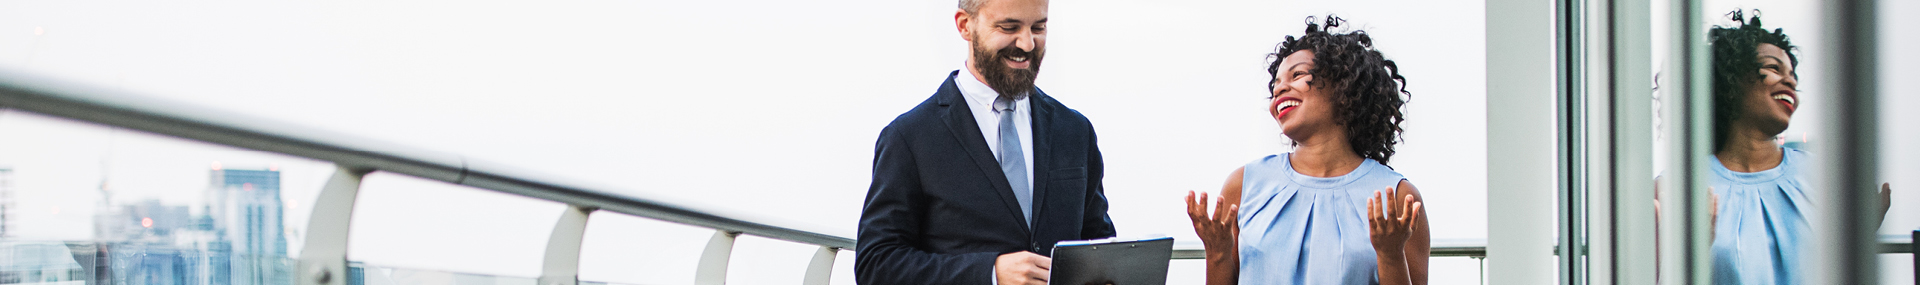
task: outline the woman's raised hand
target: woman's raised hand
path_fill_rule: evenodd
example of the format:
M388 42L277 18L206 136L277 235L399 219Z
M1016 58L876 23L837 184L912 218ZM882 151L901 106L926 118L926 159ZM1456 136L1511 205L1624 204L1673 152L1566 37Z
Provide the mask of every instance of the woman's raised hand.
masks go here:
M1419 224L1417 220L1423 207L1422 203L1415 201L1412 195L1399 193L1397 187L1389 187L1383 191L1376 191L1373 197L1368 199L1368 218L1371 241L1376 251L1384 253L1389 252L1399 253L1403 251L1406 242L1415 225ZM1385 199L1381 196L1383 192L1388 193ZM1382 213L1382 209L1388 209L1387 213Z
M1191 191L1186 199L1187 212L1197 233L1204 245L1209 256L1233 252L1237 247L1237 238L1239 234L1239 229L1237 225L1237 204L1229 205L1225 199L1216 199L1213 214L1209 214L1207 202L1209 201L1208 193Z

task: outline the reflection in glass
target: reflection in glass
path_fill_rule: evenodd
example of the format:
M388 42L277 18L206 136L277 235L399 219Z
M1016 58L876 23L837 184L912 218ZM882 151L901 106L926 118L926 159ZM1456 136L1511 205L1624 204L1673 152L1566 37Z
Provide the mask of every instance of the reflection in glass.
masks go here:
M1776 143L1775 137L1786 129L1789 119L1798 106L1797 73L1798 58L1787 36L1779 29L1769 31L1763 27L1758 14L1748 19L1739 10L1729 14L1737 26L1715 26L1708 34L1713 54L1711 84L1713 157L1709 159L1708 185L1714 200L1712 239L1713 279L1719 284L1769 283L1792 284L1802 279L1800 267L1804 241L1811 241L1811 230L1802 209L1811 209L1800 169L1808 160L1805 152Z
M1780 137L1801 105L1797 67L1800 62L1795 47L1781 28L1768 29L1762 25L1759 11L1755 10L1750 17L1741 11L1727 13L1734 24L1714 27L1708 33L1711 49L1712 158L1707 159L1710 170L1706 175L1715 207L1712 216L1712 276L1715 284L1797 284L1807 280L1803 262L1811 257L1809 245L1814 239L1808 216L1817 205L1811 201L1820 196L1804 175L1811 158L1795 144L1789 144ZM1884 185L1878 211L1883 217L1887 207Z

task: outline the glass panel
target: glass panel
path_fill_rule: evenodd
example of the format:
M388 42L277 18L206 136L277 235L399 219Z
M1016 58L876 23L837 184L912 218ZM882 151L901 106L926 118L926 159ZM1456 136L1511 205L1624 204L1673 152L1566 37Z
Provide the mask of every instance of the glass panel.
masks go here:
M693 284L697 263L708 240L713 235L714 230L649 219L614 212L600 211L591 215L582 244L579 279L615 283L674 284ZM842 252L839 256L850 265L852 252ZM750 257L755 255L745 255L736 247L735 258ZM773 283L794 283L795 279ZM846 277L851 279L851 270L847 270ZM786 265L804 264L804 260ZM837 280L841 272L835 272Z
M0 283L112 282L118 284L291 284L294 260L302 247L309 206L333 168L331 164L275 154L250 151L92 125L20 112L0 110L0 133L6 134L0 145Z
M1920 65L1920 55L1912 52L1920 49L1920 17L1909 16L1920 14L1920 1L1881 1L1878 31L1880 44L1880 111L1882 164L1880 173L1891 186L1890 208L1878 232L1886 240L1911 242L1913 231L1920 230L1920 206L1920 192L1913 191L1920 188L1920 173L1920 149L1912 146L1920 146L1920 111L1920 96L1915 96L1914 90L1920 90L1920 83L1904 79L1920 78L1920 71L1910 67ZM1914 284L1920 277L1915 266L1915 256L1910 253L1879 254L1881 284Z
M1858 261L1830 259L1815 265L1814 260L1848 256L1847 246L1864 244L1835 238L1849 238L1841 220L1816 217L1851 217L1870 222L1863 231L1874 229L1895 241L1905 241L1914 224L1902 218L1899 204L1878 196L1882 183L1891 182L1893 197L1901 197L1901 176L1912 156L1900 147L1914 143L1905 135L1914 128L1901 118L1903 111L1917 105L1899 93L1901 81L1881 80L1878 96L1848 97L1868 94L1843 88L1859 84L1844 81L1871 77L1873 73L1850 73L1848 59L1836 55L1854 53L1844 43L1860 41L1835 32L1823 11L1834 11L1840 3L1817 1L1707 0L1700 1L1698 38L1707 49L1695 70L1706 71L1689 98L1707 98L1706 116L1682 124L1706 125L1706 148L1674 153L1701 160L1696 179L1704 184L1686 191L1709 193L1706 223L1692 223L1693 234L1709 241L1696 255L1709 263L1695 270L1710 270L1713 282L1764 283L1819 283L1853 279L1813 279L1827 273L1844 276L1874 276L1854 268L1880 268L1883 282L1913 282L1911 261L1873 266L1873 260L1890 261L1886 256ZM1895 78L1901 62L1913 62L1910 56L1896 52L1913 25L1890 25L1896 17L1882 17L1880 27L1879 78ZM1879 126L1857 130L1841 123L1860 111L1845 111L1849 102L1875 103L1867 110L1879 110L1878 118L1865 121ZM1863 149L1848 142L1877 137L1880 152L1852 156L1841 151ZM1862 159L1878 160L1879 176L1870 171L1845 171ZM1882 1L1885 8L1915 9L1912 4ZM1857 195L1866 202L1852 205L1848 195ZM1874 220L1884 211L1892 214L1883 220ZM1871 187L1835 187L1852 183ZM1819 272L1822 268L1853 271ZM1676 244L1663 243L1661 248L1675 248Z
M538 283L536 278L504 276L394 267L369 265L357 262L349 263L347 285L532 285ZM584 282L580 284L604 284L608 283L597 283Z
M389 173L374 172L365 177L356 205L349 236L348 259L375 264L420 269L489 274L498 276L538 277L550 232L565 207L558 203L459 185Z

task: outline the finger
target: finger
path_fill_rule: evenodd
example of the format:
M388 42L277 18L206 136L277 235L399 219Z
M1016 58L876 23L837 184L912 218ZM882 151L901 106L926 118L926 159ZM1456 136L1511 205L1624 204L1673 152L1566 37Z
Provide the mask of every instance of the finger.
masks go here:
M1422 224L1421 221L1423 219L1421 214L1424 210L1423 206L1423 202L1413 202L1412 210L1409 212L1413 214L1412 215L1409 220L1408 225L1409 232L1412 232L1412 230Z
M1040 269L1036 268L1030 268L1026 274L1031 280L1027 284L1047 284L1049 275L1050 275L1047 270Z
M1199 201L1198 199L1201 214L1203 218L1210 218L1212 215L1207 207L1206 203L1210 201L1209 194L1208 192L1200 192Z
M1391 204L1387 209L1392 212L1390 217L1399 217L1405 205L1400 200L1401 195L1398 187L1386 187L1386 192L1391 194L1385 197L1390 200Z
M1030 262L1041 269L1045 269L1050 270L1051 266L1051 258L1035 254L1030 257Z
M1377 206L1378 208L1377 202L1375 197L1369 197L1367 200L1367 218L1370 222L1376 218L1376 214L1378 211ZM1376 198L1378 193L1376 191Z
M1413 209L1413 205L1416 203L1413 196L1409 194L1400 199L1403 206L1397 210L1400 212L1395 215L1397 216L1401 222L1408 222L1414 214Z
M1229 205L1229 210L1227 216L1224 220L1230 223L1228 225L1233 225L1237 224L1238 209L1238 205L1236 204L1234 205Z
M1194 191L1190 191L1186 198L1186 212L1192 222L1197 223L1201 222L1201 213L1196 206L1196 194Z
M1375 192L1375 197L1369 198L1368 201L1368 219L1370 228L1377 230L1380 217L1378 197L1379 193Z
M1230 207L1232 211L1230 213L1232 218L1228 219L1234 223L1230 224L1228 228L1230 233L1237 238L1239 235L1239 228L1237 224L1238 205L1234 205Z
M1212 222L1216 229L1224 229L1229 226L1233 225L1232 215L1234 214L1233 205L1221 205L1219 208L1219 213L1217 214Z
M1228 208L1227 201L1222 197L1218 197L1215 202L1215 212L1213 216L1213 221L1217 224L1227 216Z

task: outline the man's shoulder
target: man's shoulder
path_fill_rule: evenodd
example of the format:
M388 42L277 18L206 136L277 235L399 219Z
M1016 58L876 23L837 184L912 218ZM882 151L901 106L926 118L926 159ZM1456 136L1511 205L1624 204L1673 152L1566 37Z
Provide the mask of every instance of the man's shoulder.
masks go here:
M945 107L939 101L939 94L935 94L904 112L896 116L888 125L890 129L898 127L912 127L930 124L936 124L940 122L941 114Z
M953 86L952 75L950 74L947 80L927 98L894 118L887 126L883 132L911 131L943 124L945 114L952 105L965 103L950 97L957 97L957 95L947 93L958 93L957 88Z
M1044 109L1051 110L1050 115L1056 121L1071 123L1090 128L1091 124L1090 120L1077 110L1069 107L1047 93L1036 88L1035 96L1032 96L1032 103L1036 109Z

